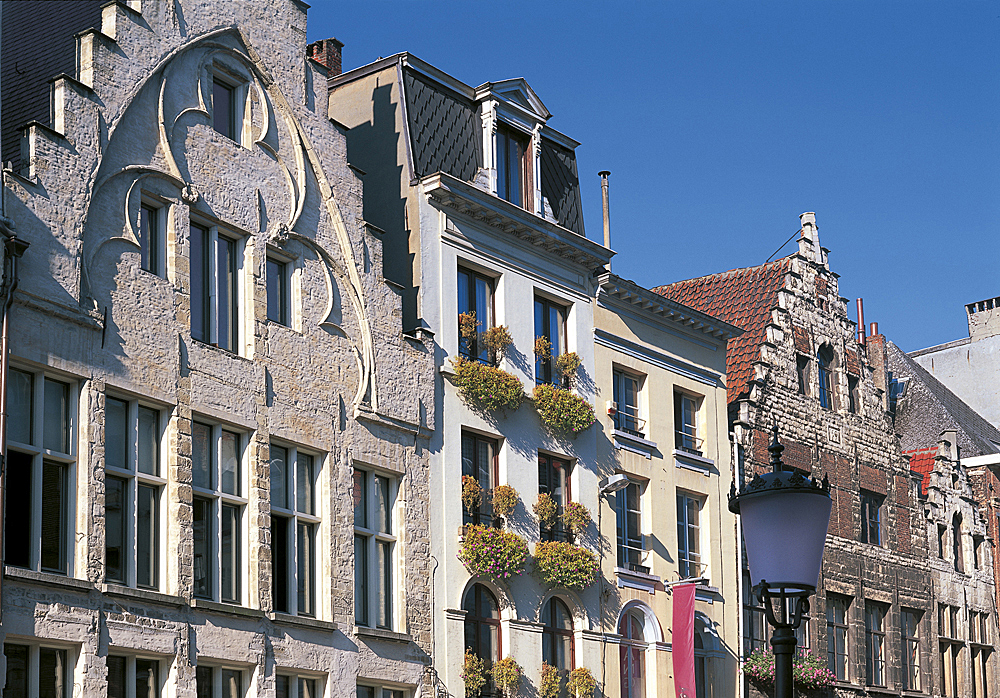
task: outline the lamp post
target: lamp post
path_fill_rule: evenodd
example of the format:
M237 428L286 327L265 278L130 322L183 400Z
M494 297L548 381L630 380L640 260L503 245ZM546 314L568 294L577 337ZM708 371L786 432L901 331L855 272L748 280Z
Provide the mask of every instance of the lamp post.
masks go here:
M763 601L768 622L775 628L770 642L775 656L775 698L792 698L792 659L796 646L795 630L809 609L808 597L815 592L821 566L824 546L832 507L828 480L825 475L821 483L798 472L786 470L781 458L784 448L778 441L778 428L776 424L772 429L773 438L768 448L772 472L756 476L738 493L733 482L729 500L729 510L741 516L745 546L754 590Z

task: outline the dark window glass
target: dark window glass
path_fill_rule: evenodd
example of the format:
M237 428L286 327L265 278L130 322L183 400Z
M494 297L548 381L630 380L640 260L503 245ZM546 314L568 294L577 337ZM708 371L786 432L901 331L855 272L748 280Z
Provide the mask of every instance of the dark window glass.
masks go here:
M540 535L542 540L567 540L569 535L562 518L566 503L570 501L570 488L569 463L549 456L540 454L538 463L539 483L539 494L548 494L555 501L557 508L556 524L551 528L540 527Z
M819 372L819 397L821 406L828 409L834 409L834 397L833 368L834 356L832 350L827 346L822 346L817 356Z
M44 414L43 447L50 450L65 453L70 453L69 385L45 377L44 388Z
M884 627L885 609L881 604L867 602L865 609L866 653L866 679L868 685L879 686L885 686L885 631Z
M14 451L8 451L5 476L6 484L4 539L4 562L9 565L27 568L31 566L31 526L25 523L32 521L32 504L33 500L32 483L32 456Z
M105 484L105 504L106 576L109 581L127 584L126 539L127 532L126 509L126 502L128 481L114 477L106 477Z
M542 614L543 630L543 661L554 667L562 672L566 673L574 668L573 637L573 630L572 617L566 605L560 599L552 598L547 602Z
M695 578L702 576L702 570L700 546L700 517L701 503L699 499L685 494L678 494L676 499L677 513L677 532L679 544L678 556L679 570L682 579Z
M368 529L368 496L366 471L355 469L353 473L353 485L352 489L354 500L354 526Z
M851 413L855 413L859 412L860 406L860 401L859 378L854 376L848 376L848 391L849 403L848 408Z
M67 651L59 649L39 648L39 698L68 698L68 689L72 684L67 663Z
M393 544L388 541L377 541L378 567L378 579L379 583L378 594L378 609L379 615L377 624L379 628L392 629L392 554Z
M8 441L17 442L25 444L34 444L33 431L34 401L33 397L34 385L34 376L30 373L11 368L8 374L7 398L8 402Z
M614 416L614 424L616 429L638 436L643 436L642 421L639 417L639 379L621 371L613 371L613 399L618 407Z
M140 208L139 227L139 233L141 249L141 268L154 274L159 274L160 257L160 232L158 222L159 210L146 204L142 204Z
M465 358L478 360L483 363L495 363L496 357L490 355L488 350L482 340L483 333L494 326L493 297L493 280L480 274L463 269L458 269L458 314L475 314L476 331L468 336L463 336L461 323L459 327L459 354Z
M207 499L195 497L193 501L193 540L194 566L194 596L204 598L212 598L212 570L213 566L212 543L212 512L213 502Z
M214 475L213 471L214 457L214 450L212 446L212 427L195 421L192 425L192 480L195 487L207 489L214 489Z
M199 666L196 669L196 698L213 698L213 672L211 667Z
M358 625L363 626L369 625L369 614L368 601L369 597L368 580L368 554L367 537L355 534L354 541L355 565L355 620Z
M67 465L45 461L42 470L41 537L41 570L62 574L66 574L67 500Z
M319 698L318 685L318 680L313 679L298 678L298 698ZM400 696L399 698L402 698L400 691Z
M136 582L138 586L148 588L158 588L159 537L159 514L158 510L159 494L158 488L147 485L139 484L137 488L136 537L136 555L137 559Z
M210 274L209 264L210 258L209 250L210 234L206 228L193 224L190 227L190 240L191 320L191 332L194 339L205 342L210 342Z
M920 691L920 658L919 625L920 613L916 611L903 609L901 613L901 628L902 670L901 674L903 690Z
M313 456L308 455L298 452L296 462L297 473L296 480L296 507L298 512L308 514L315 514L314 499L314 489L315 477Z
M697 455L702 455L702 446L703 440L698 435L698 399L682 393L674 392L675 444L675 448Z
M291 677L279 675L275 679L275 686L276 694L275 698L290 698L290 685Z
M217 343L219 347L231 351L236 351L238 347L238 298L236 242L220 235L217 239L216 253L217 269Z
M362 686L358 685L357 688L357 694L358 698L376 698L375 692L375 688L367 686Z
M964 554L962 536L962 519L960 515L956 513L953 519L952 531L953 533L953 545L954 567L957 572L964 573Z
M269 257L266 263L267 319L285 326L289 325L288 273L288 264Z
M223 493L239 496L241 492L240 461L240 435L223 430L220 437L220 446L221 454L220 463L221 489Z
M270 460L271 506L283 509L289 508L288 497L288 485L290 481L288 469L288 449L271 444L270 449Z
M468 433L462 433L462 474L476 479L482 490L482 500L478 511L472 512L466 511L463 506L464 524L479 524L493 526L492 491L495 485L497 476L497 466L495 454L496 442Z
M3 694L6 698L28 698L28 658L29 650L27 646L5 643L4 648L6 663L6 681Z
M624 614L619 624L618 632L624 640L620 645L621 698L645 698L644 663L644 644L643 620L632 610Z
M375 497L375 508L376 520L370 523L370 527L382 533L390 533L392 529L391 520L390 483L386 477L372 473L371 475Z
M500 625L497 600L484 585L475 584L466 592L462 608L467 612L464 623L465 649L472 652L484 660L488 673L494 663L500 659L501 653L499 629ZM481 696L495 696L493 682L487 672L487 682Z
M298 523L297 528L297 589L298 613L304 615L315 615L315 592L314 587L315 569L314 554L315 536L314 525Z
M271 522L272 568L272 586L275 612L289 613L288 584L288 518L272 515Z
M861 542L869 543L873 545L882 545L882 530L881 523L882 505L884 501L884 497L875 493L865 491L861 491L860 496L862 519Z
M108 656L106 661L108 670L108 698L127 698L126 684L127 678L127 658L119 656Z
M544 337L550 344L550 353L548 357L536 356L535 371L536 384L549 383L561 386L567 384L556 368L556 358L567 351L566 332L566 308L553 303L544 298L536 297L534 301L534 320L536 337Z
M808 395L808 386L809 382L808 377L809 364L810 360L807 356L796 355L796 371L798 392L803 395Z
M835 675L838 681L848 681L847 667L848 663L847 646L847 612L849 601L844 597L828 594L826 601L828 667Z
M641 565L643 550L643 539L640 526L640 487L638 483L632 482L616 494L617 522L617 565L622 568L648 573L648 568Z
M240 528L239 507L223 504L222 508L221 547L221 597L223 601L234 602L238 603L240 599Z
M528 137L503 126L497 126L497 195L513 204L527 208L527 188L528 172L526 156Z
M138 410L138 471L146 474L159 476L159 414L157 410L139 405Z
M234 670L222 669L222 698L242 698L242 677L241 672Z
M217 79L213 81L213 126L216 131L231 139L236 141L235 106L235 89Z
M159 698L158 663L152 660L136 659L135 684L135 698Z
M129 441L128 426L128 404L123 401L108 397L105 403L105 466L124 470L130 468L128 457L128 445Z

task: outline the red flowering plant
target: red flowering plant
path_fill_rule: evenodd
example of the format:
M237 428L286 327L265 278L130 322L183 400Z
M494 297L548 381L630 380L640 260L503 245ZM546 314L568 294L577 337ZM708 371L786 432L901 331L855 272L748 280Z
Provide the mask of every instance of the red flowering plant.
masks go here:
M837 682L835 674L827 668L825 661L807 651L794 655L793 660L793 685L798 688L807 689L817 689L827 687ZM775 674L774 654L766 650L760 651L755 651L746 658L743 667L743 672L753 684L761 688L768 688L774 684Z
M518 535L509 531L478 525L471 525L466 527L458 557L471 574L501 580L505 580L523 573L529 553L527 543Z
M567 542L556 541L548 542L543 541L536 544L534 556L535 570L549 586L580 590L589 586L596 580L599 570L599 563L596 557L591 551Z

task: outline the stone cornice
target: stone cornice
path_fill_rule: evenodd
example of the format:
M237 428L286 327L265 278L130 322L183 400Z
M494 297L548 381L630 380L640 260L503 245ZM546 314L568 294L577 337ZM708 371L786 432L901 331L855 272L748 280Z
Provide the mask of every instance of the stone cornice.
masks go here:
M548 253L581 266L590 271L606 265L615 253L608 249L568 229L546 220L475 186L445 173L439 172L421 179L423 190L430 201L461 216L489 226L495 230L535 246Z

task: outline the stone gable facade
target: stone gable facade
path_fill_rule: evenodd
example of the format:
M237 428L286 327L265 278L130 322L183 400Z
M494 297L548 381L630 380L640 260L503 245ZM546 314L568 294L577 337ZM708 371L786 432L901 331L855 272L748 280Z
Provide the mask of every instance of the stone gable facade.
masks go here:
M9 545L1 595L8 689L43 693L57 682L77 695L108 695L124 676L142 675L167 696L230 695L279 696L354 695L359 686L421 693L431 656L428 445L434 426L434 352L429 340L402 334L400 293L384 280L380 232L362 218L362 181L346 160L346 133L327 118L326 68L306 58L306 5L292 0L263 3L149 0L106 4L99 30L82 27L77 39L78 71L52 82L52 123L30 123L23 133L21 170L6 173L6 214L18 236L28 243L10 316L12 382L5 531ZM23 41L44 41L42 21ZM388 518L358 513L369 503Z

